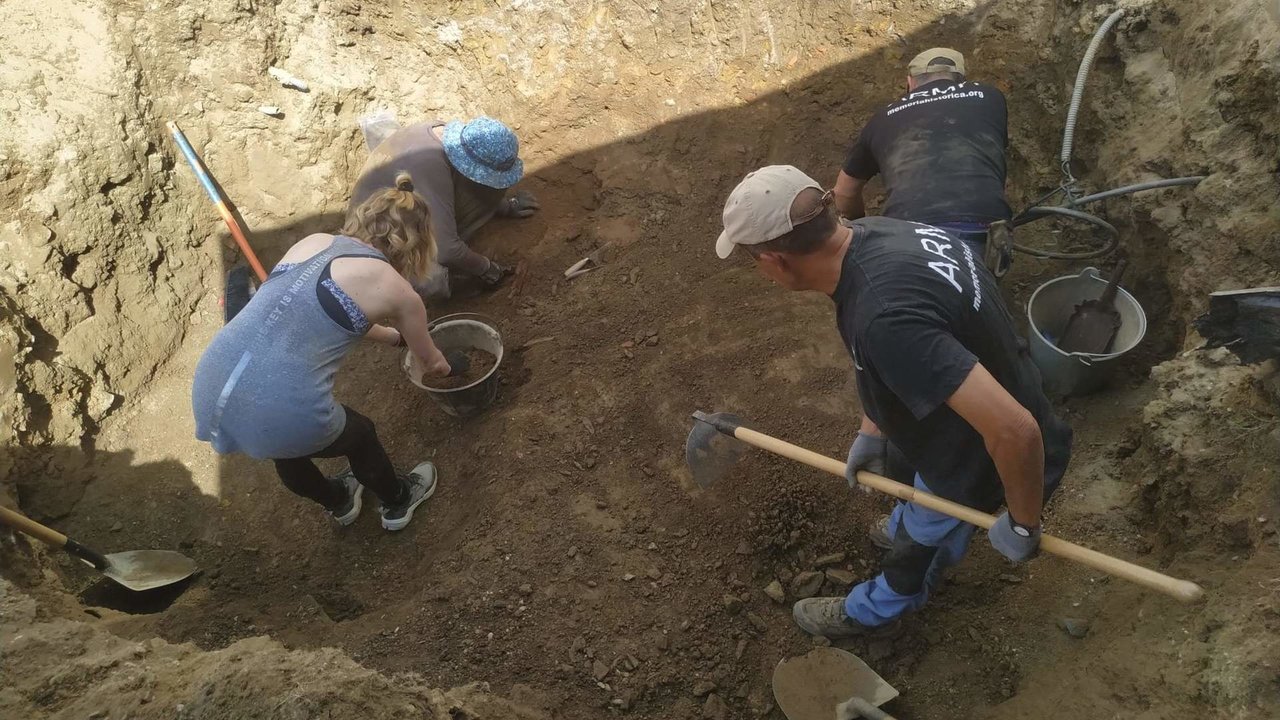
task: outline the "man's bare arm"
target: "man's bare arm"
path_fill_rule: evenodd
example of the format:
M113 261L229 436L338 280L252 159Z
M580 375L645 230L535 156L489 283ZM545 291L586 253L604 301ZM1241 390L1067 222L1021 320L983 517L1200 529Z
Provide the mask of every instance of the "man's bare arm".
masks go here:
M1044 451L1042 434L1034 416L1003 388L981 364L977 364L965 380L947 401L948 405L982 435L987 450L994 462L1005 490L1006 502L1011 518L1019 524L1034 528L1039 526L1044 497Z
M833 193L836 207L841 216L851 220L857 219L865 216L865 207L863 192L867 181L855 178L840 170Z

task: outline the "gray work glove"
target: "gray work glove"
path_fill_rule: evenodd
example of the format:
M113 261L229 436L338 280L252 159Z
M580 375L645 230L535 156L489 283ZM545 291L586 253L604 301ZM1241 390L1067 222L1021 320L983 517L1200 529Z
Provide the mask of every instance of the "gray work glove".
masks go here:
M1006 511L998 517L988 533L989 539L992 546L1005 557L1016 563L1024 562L1036 556L1038 552L1041 532L1039 527L1029 528L1022 526L1015 528L1010 514Z
M540 204L532 194L524 190L517 190L504 198L496 214L503 217L526 218L530 217L540 208Z
M870 495L871 489L857 484L856 475L857 471L866 471L880 475L885 475L888 450L888 438L881 436L879 437L859 432L849 451L846 468L846 478L851 488L859 488Z
M512 271L504 266L490 259L488 269L478 277L488 289L496 288Z

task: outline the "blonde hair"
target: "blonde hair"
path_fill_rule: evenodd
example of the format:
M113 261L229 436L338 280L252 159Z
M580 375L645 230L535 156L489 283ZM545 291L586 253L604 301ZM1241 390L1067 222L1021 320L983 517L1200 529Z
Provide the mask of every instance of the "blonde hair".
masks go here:
M350 212L341 231L345 235L364 242L383 253L393 267L410 281L419 282L426 278L437 255L437 245L431 226L430 209L425 199L414 191L413 182L408 172L400 172L395 178L395 187L380 190Z

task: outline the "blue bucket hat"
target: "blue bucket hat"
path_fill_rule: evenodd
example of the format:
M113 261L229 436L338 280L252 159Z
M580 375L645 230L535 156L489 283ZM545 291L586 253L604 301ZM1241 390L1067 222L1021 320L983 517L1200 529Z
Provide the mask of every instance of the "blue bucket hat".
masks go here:
M523 176L523 163L518 156L519 143L515 134L500 121L487 117L479 117L469 122L453 121L445 126L442 142L450 164L467 178L486 186L498 189L508 188L516 184Z

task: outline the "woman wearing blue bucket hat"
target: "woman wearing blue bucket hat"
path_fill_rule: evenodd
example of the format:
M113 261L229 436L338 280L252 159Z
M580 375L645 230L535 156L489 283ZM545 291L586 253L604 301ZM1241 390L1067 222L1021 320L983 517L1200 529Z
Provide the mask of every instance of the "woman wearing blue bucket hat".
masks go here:
M417 286L423 297L449 297L449 274L478 278L488 289L498 286L509 271L498 263L472 250L466 241L493 216L529 218L540 206L528 191L507 192L524 175L517 136L504 124L492 118L480 117L467 122L422 122L397 129L374 147L359 176L349 204L354 208L381 189L394 186L396 174L408 171L415 187L430 203L433 228L439 250L438 265L427 280Z

